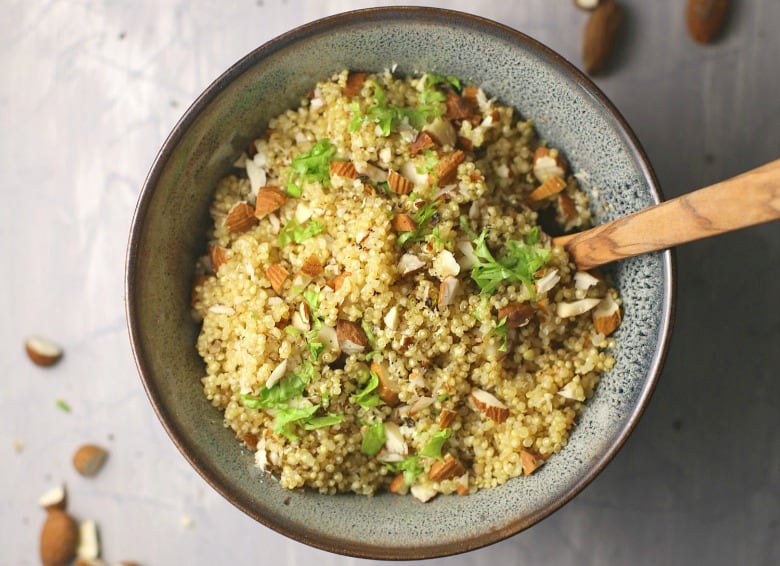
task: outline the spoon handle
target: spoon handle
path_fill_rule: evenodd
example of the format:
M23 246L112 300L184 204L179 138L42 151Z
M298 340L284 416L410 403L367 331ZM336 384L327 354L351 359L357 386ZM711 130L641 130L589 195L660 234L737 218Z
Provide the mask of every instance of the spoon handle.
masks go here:
M780 219L780 159L732 178L582 232L552 239L555 245L563 246L579 269L586 270L617 260L666 248L762 223Z

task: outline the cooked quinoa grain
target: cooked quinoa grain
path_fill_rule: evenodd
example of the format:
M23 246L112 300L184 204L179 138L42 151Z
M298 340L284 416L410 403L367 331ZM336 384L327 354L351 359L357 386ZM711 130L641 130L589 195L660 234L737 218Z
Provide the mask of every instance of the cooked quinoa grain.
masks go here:
M425 500L437 493L471 493L532 472L560 450L603 373L613 366L611 333L620 322L619 297L601 278L575 272L566 255L537 224L542 214L564 231L589 225L588 201L557 150L539 143L532 122L520 120L512 109L489 99L479 87L433 74L403 79L389 73L369 74L343 72L316 86L299 107L271 120L265 133L236 164L238 172L219 181L213 203L209 253L198 262L192 300L194 312L203 324L196 346L205 363L204 392L213 405L224 411L225 423L254 454L257 465L276 476L285 488L310 487L325 493L352 492L371 495L381 488Z

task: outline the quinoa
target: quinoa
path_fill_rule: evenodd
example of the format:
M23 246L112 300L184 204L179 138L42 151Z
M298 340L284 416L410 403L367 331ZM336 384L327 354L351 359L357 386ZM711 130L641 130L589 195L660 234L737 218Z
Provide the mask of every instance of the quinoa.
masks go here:
M613 366L611 333L620 321L619 297L600 276L576 272L563 249L553 245L549 232L574 230L589 225L588 201L558 150L539 141L532 122L486 96L480 87L436 74L400 78L387 71L377 74L342 72L318 84L298 108L276 116L236 163L236 172L217 183L208 252L197 262L192 311L202 324L196 347L205 364L204 393L224 414L224 422L254 454L257 465L277 477L284 488L309 487L324 493L351 492L370 495L381 489L412 494L424 501L439 493L473 493L531 473L562 449L602 374Z

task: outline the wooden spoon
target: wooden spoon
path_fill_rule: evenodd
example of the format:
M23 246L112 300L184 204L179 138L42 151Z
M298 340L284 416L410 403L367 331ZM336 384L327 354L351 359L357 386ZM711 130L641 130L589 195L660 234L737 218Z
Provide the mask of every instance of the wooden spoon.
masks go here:
M553 244L564 247L577 267L583 271L621 259L662 249L770 221L780 219L780 158L767 164L732 178L582 232L553 238Z

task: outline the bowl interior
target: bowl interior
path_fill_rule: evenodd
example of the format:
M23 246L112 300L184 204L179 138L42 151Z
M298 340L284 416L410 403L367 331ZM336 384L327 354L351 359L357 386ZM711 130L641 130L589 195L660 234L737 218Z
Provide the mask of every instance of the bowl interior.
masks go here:
M604 377L566 448L533 475L468 497L442 496L424 505L412 498L383 494L371 498L286 491L253 466L253 458L222 425L222 416L203 396L200 379L205 372L194 346L198 330L190 315L189 299L194 259L204 251L209 207L217 180L226 174L249 140L261 132L271 117L295 105L315 83L344 68L377 71L389 67L402 74L433 70L469 79L534 121L541 136L564 150L588 193L598 223L647 207L660 200L654 177L636 140L611 105L592 84L559 56L518 32L469 15L423 8L365 10L322 20L295 30L252 52L226 72L189 109L161 150L143 189L132 228L127 264L127 308L132 344L144 386L167 432L199 473L234 504L268 526L305 543L336 552L372 558L418 558L457 553L495 542L535 523L571 498L601 470L628 435L651 393L665 353L672 308L673 277L670 253L653 254L625 261L608 270L624 301L624 321L617 333L616 367Z

